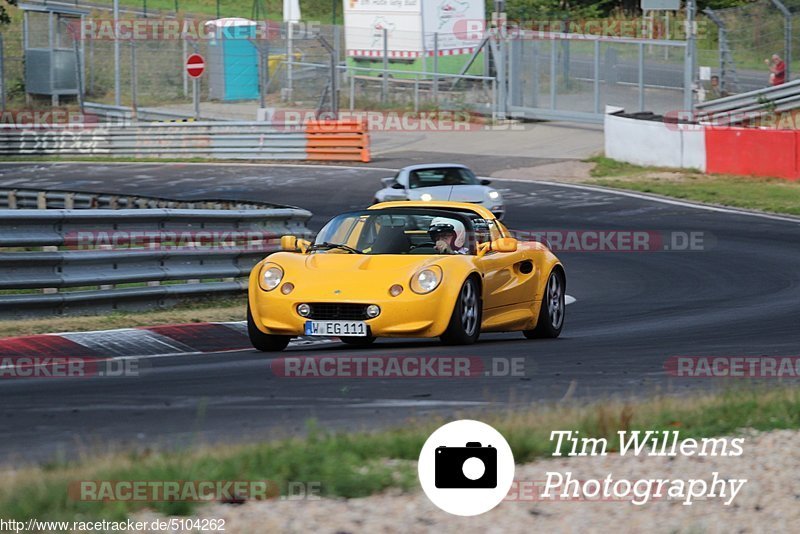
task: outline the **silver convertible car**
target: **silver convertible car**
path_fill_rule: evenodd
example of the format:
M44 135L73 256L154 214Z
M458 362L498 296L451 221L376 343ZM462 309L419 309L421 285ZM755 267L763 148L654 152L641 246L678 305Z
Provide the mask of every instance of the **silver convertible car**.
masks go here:
M501 194L490 186L490 180L478 178L467 166L455 164L423 164L404 167L395 176L381 179L384 187L376 192L374 202L399 201L407 200L414 201L453 201L479 204L490 210L500 220L505 214L505 208Z

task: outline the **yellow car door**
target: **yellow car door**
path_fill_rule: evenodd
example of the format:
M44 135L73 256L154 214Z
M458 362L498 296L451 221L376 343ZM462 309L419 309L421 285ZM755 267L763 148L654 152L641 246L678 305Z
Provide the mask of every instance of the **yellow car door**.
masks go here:
M501 252L490 250L476 260L477 265L483 276L483 289L484 309L486 310L519 304L530 303L534 298L537 279L540 274L536 272L535 263L530 259L529 254L522 250L518 250L514 252ZM491 241L504 237L511 237L497 221L488 221Z

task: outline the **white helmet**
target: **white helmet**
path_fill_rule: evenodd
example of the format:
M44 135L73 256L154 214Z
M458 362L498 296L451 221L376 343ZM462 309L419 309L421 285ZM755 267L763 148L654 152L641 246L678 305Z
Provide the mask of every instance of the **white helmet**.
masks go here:
M461 248L465 245L466 232L464 224L458 220L445 217L436 217L431 221L428 232L431 238L435 240L435 234L441 233L447 231L455 233L455 239L453 245L456 248Z

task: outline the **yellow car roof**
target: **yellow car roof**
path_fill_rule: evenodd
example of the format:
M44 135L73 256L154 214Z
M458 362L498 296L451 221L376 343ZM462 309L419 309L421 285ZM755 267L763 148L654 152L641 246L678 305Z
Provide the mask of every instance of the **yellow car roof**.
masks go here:
M441 208L467 210L476 213L481 217L485 219L496 219L495 215L488 209L480 205L470 203L449 201L391 201L372 205L367 209L374 210L378 210L388 208L402 207L417 208L427 208L432 209Z

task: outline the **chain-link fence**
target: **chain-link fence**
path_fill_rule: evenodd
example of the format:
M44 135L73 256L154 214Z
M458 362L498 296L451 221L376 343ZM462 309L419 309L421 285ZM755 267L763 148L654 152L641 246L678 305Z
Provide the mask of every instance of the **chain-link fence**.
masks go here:
M513 109L535 118L562 116L567 118L600 120L606 106L620 107L630 111L649 111L664 113L681 109L684 91L683 42L660 40L656 41L613 38L588 38L565 34L550 34L541 39L517 40L510 43L510 101Z

